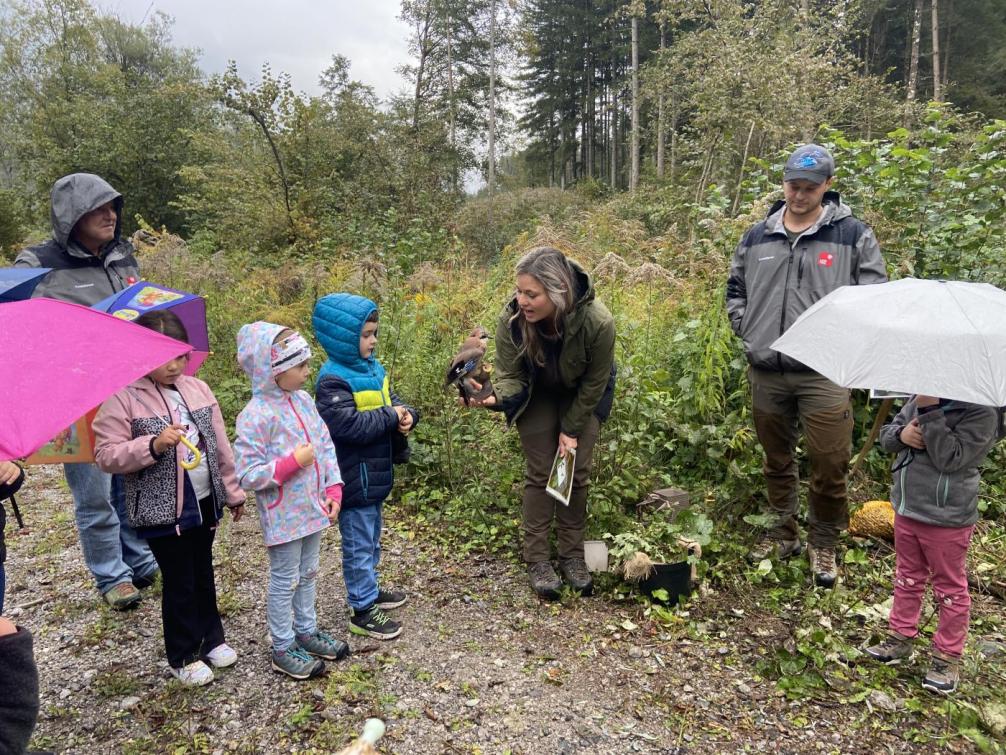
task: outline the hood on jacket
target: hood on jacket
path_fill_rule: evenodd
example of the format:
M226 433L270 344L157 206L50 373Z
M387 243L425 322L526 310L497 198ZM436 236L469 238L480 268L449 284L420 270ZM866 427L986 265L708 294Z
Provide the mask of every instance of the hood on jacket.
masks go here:
M290 328L266 322L258 321L241 327L237 335L237 355L239 363L251 380L253 396L267 396L273 398L282 398L284 392L277 384L272 374L271 359L271 351L273 343L279 333Z
M58 244L75 255L87 254L85 250L75 249L70 246L70 239L73 228L82 216L113 200L117 218L113 239L107 246L115 246L121 238L122 214L123 199L121 194L99 176L88 173L75 173L60 178L54 183L51 193L51 221L54 237Z
M324 349L329 361L340 367L339 371L368 376L374 374L376 362L376 351L368 358L363 358L360 354L360 335L367 318L377 309L377 305L368 298L348 293L337 293L324 296L315 305L312 316L312 324L317 339ZM323 368L323 372L329 371Z
M814 230L838 221L852 215L852 210L848 205L842 202L838 191L825 191L822 201L824 211L810 230ZM766 215L766 228L769 232L785 234L785 228L783 224L783 210L785 206L785 200L781 199L772 204Z

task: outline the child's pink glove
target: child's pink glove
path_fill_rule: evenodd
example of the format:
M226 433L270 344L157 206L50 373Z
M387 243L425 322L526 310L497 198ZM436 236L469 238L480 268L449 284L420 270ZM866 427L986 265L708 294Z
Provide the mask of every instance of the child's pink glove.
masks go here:
M343 491L343 485L339 483L326 488L326 500L328 504L329 512L329 519L333 521L336 519L341 509L341 503Z
M280 459L275 462L274 479L279 485L282 485L302 469L293 452L287 456Z

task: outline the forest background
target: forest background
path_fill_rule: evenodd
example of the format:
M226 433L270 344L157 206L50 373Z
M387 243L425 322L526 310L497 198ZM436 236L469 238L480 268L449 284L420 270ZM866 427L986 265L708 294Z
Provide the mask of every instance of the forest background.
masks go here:
M743 357L723 311L723 288L730 255L742 232L778 197L783 157L794 144L815 139L835 152L841 196L876 230L891 276L943 277L1006 284L1006 13L1001 0L510 0L403 0L400 13L412 31L406 89L385 99L349 75L350 61L334 52L313 96L295 90L287 76L266 66L255 80L241 79L236 65L212 77L199 69L197 52L172 44L170 17L157 13L135 26L82 0L1 0L0 9L0 256L9 261L25 245L48 237L48 189L57 177L76 170L101 174L126 196L125 232L135 236L145 278L207 297L214 355L202 370L231 422L250 392L234 358L234 337L241 324L263 318L307 330L316 296L346 288L374 297L382 309L380 355L399 393L420 407L424 420L413 436L413 461L401 474L397 525L456 554L490 551L515 559L521 462L518 443L493 414L462 411L440 387L448 359L473 323L492 325L510 290L513 261L532 244L553 243L585 264L617 321L619 382L615 411L596 454L589 536L608 537L617 554L645 548L654 558L673 557L682 533L704 542L707 582L726 590L736 577L765 583L769 602L794 600L806 575L798 569L746 568L742 557L763 501L759 448L753 435ZM784 653L766 673L797 695L815 693L833 639L815 638ZM993 748L979 701L992 698L1001 678L945 712L964 736ZM672 485L689 491L694 504L675 520L637 518L635 505L652 490ZM1006 459L1000 448L986 467L981 506L989 520L1006 514ZM886 496L886 457L873 450L852 485L854 502ZM857 394L856 449L873 423L876 407ZM873 555L850 544L845 563L865 565ZM875 575L863 601L883 600L884 579ZM632 592L614 579L606 587L614 599ZM670 610L652 607L654 617L672 622Z

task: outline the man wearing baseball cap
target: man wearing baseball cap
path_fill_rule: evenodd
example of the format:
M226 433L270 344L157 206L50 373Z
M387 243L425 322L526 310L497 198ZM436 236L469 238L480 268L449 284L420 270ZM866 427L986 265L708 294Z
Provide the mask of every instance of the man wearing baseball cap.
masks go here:
M749 552L753 563L769 558L786 558L800 553L803 546L796 518L799 507L799 467L795 452L802 424L810 466L808 501L808 555L816 584L831 588L837 577L835 546L840 532L848 524L847 475L853 424L850 393L799 362L769 347L806 309L838 287L886 282L887 278L879 246L871 228L853 216L850 209L831 188L835 161L826 148L810 143L798 148L788 157L783 172L783 197L770 208L767 218L747 231L734 254L726 291L726 304L733 331L742 339L748 361L756 432L765 452L763 469L767 488L768 510L775 520Z

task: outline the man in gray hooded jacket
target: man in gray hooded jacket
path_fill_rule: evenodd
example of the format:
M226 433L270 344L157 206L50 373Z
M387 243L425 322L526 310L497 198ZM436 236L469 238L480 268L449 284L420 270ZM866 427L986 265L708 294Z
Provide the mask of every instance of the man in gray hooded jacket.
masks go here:
M743 341L748 361L755 427L765 453L764 469L770 512L776 520L749 554L754 563L773 556L783 558L799 553L802 548L796 517L799 507L798 463L795 456L799 424L803 425L811 470L808 498L810 562L817 584L830 587L837 577L835 546L840 531L848 524L847 477L853 422L849 392L802 364L769 347L810 306L838 287L885 282L887 278L881 251L872 230L856 218L831 187L835 161L825 148L810 143L797 149L788 157L783 174L784 197L771 208L767 218L747 231L734 254L726 291L726 304L732 328Z
M52 268L32 294L90 306L138 281L139 273L131 244L121 237L122 196L98 175L76 173L57 179L51 191L51 217L54 237L43 244L23 250L16 259L15 266ZM65 475L73 497L77 524L84 558L106 602L113 608L122 609L136 604L141 598L137 586L149 586L157 572L156 563L145 541L139 538L128 524L118 479L99 471L93 463L64 464Z

